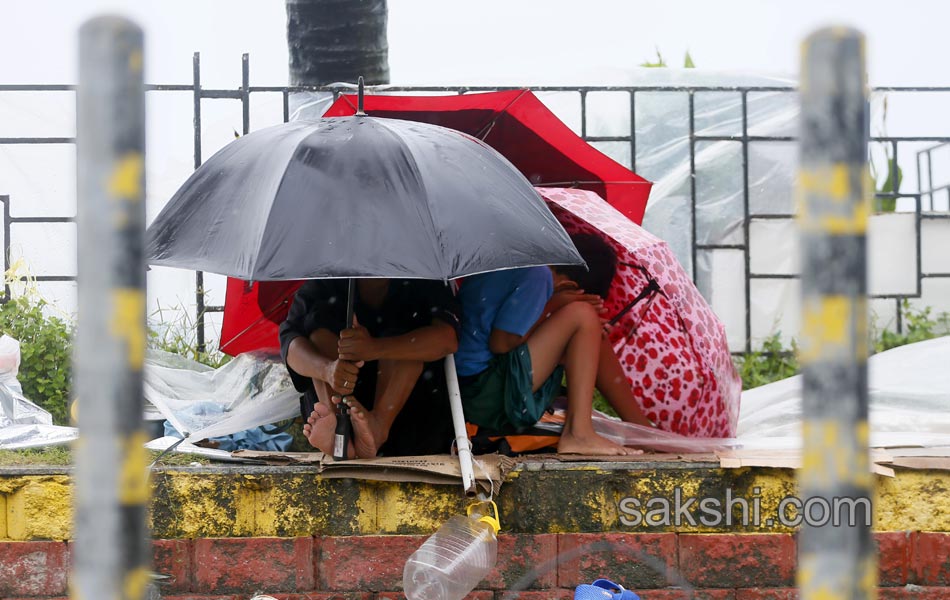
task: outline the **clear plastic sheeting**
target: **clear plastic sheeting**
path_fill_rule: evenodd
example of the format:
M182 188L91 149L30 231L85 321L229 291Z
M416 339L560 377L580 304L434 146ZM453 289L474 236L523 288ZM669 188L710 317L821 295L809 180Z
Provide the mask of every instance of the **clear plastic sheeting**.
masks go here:
M597 433L614 442L629 447L634 447L657 453L710 453L740 446L740 442L733 438L692 438L650 427L629 423L595 410L592 419L593 426ZM553 417L538 422L533 426L538 429L561 433L567 415L563 408L554 409Z
M294 417L299 414L299 393L294 389L285 367L279 359L262 354L248 353L240 355L222 367L214 369L169 353L150 350L146 358L144 383L145 397L167 420L191 442L231 434Z
M663 453L710 453L739 446L738 440L731 438L692 438L650 427L625 422L597 413L593 418L593 424L596 432L613 441L624 446L641 448Z
M18 340L4 334L0 339L0 449L7 450L58 445L67 443L77 438L76 428L55 426L49 412L38 406L23 396L21 387L16 378L20 361L20 349Z
M11 450L53 446L66 444L78 439L78 429L71 427L67 427L51 425L12 425L0 428L0 450Z
M52 425L52 418L50 413L27 399L14 389L5 384L0 383L0 429L13 425Z
M78 429L53 425L51 414L30 401L7 384L0 383L0 449L7 450L62 445L78 438Z
M950 335L940 338L903 346L872 356L869 360L869 416L872 447L931 446L950 446L950 363ZM790 447L799 446L802 422L801 375L743 392L737 437L743 447L754 446Z

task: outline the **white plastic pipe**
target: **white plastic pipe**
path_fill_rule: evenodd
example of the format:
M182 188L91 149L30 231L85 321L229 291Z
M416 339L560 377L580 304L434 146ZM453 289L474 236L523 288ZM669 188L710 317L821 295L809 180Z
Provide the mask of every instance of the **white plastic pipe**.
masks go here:
M463 487L467 496L475 496L477 491L474 472L471 443L468 436L466 428L457 373L453 353L445 357L444 365L452 416Z

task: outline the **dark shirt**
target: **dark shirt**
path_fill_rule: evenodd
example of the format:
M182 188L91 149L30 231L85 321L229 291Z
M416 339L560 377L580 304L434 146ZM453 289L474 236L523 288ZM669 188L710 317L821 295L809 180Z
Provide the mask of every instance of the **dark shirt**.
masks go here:
M354 309L358 321L374 338L401 335L432 324L435 318L459 330L459 310L457 302L448 286L440 281L392 279L382 305L377 310L361 302L358 293ZM401 455L448 453L453 434L442 359L427 364L405 406L391 428L388 441L380 450L380 454ZM282 358L286 361L290 343L299 336L307 337L314 331L325 328L337 335L345 327L348 280L311 280L301 286L279 331ZM370 411L374 401L377 364L374 360L362 367L354 395ZM297 390L305 393L311 402L316 400L311 378L297 374L288 364L288 371Z

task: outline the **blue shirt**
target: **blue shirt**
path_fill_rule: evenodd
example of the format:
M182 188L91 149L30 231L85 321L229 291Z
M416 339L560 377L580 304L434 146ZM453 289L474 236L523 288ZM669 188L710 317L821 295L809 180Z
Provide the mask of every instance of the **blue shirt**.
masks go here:
M534 325L541 316L547 302L553 294L553 277L549 267L530 267L526 268L492 272L469 277L462 282L458 296L462 309L461 330L458 350L455 355L457 372L461 376L477 375L487 368L493 355L489 348L489 338L494 328L523 337Z

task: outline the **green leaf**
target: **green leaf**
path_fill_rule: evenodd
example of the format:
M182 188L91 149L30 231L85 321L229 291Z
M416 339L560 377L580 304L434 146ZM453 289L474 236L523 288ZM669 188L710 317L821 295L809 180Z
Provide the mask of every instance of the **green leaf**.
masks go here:
M900 186L902 181L902 170L896 162L894 158L888 158L888 175L881 187L878 193L890 194L895 193L899 193ZM896 175L896 182L895 179L895 173Z
M656 62L645 61L638 66L649 68L664 68L668 66L661 54L658 48L656 48Z
M687 50L684 61L684 68L690 69L692 68L696 68L694 63L688 50Z

